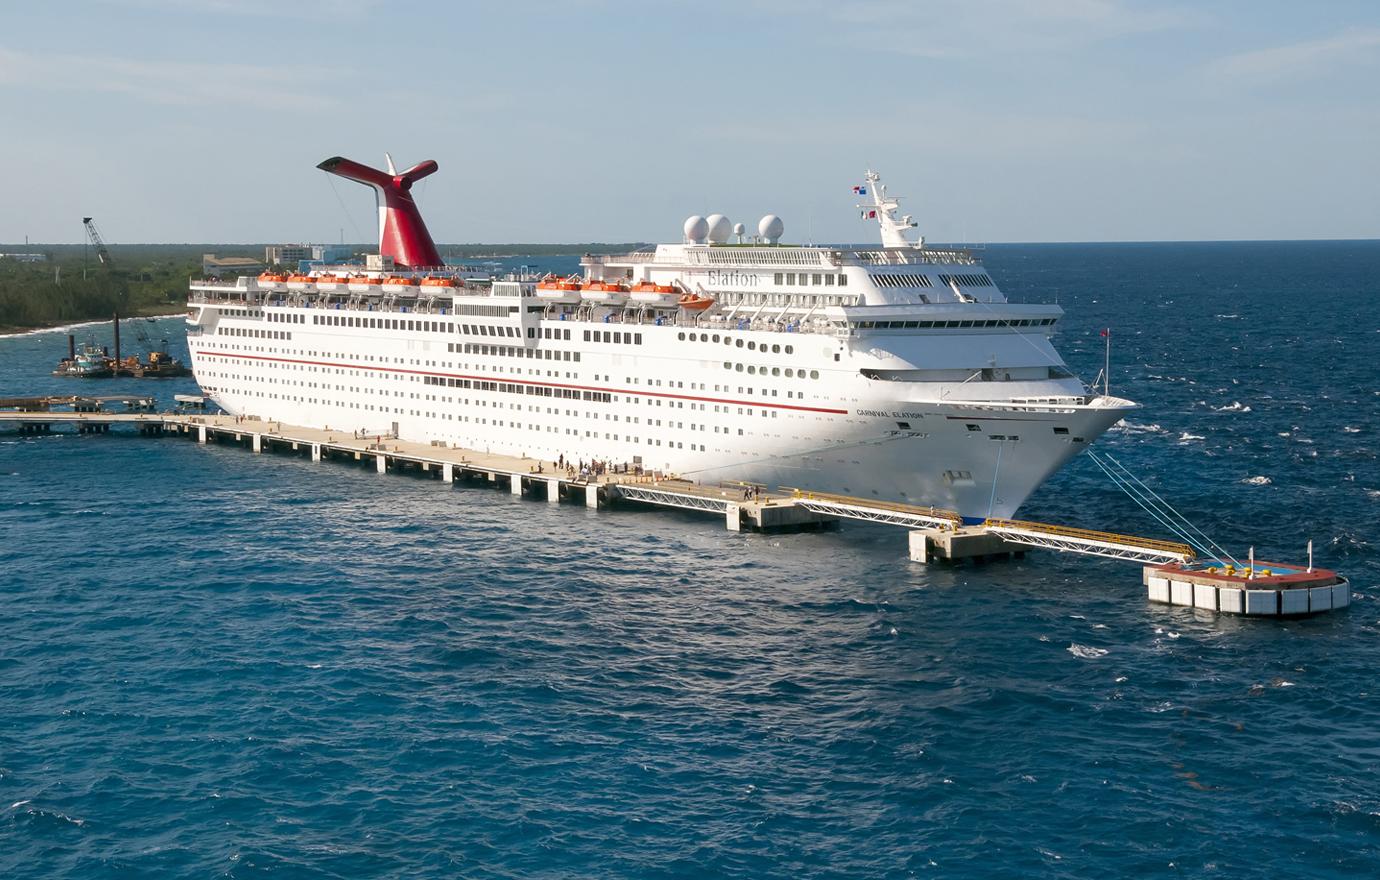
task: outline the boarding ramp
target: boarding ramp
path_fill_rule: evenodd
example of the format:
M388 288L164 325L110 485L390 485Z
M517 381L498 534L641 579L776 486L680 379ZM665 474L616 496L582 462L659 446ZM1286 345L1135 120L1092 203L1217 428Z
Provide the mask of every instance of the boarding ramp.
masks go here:
M785 491L791 492L795 505L819 514L913 528L954 530L962 526L962 518L956 511L822 493L787 487L780 487Z
M617 496L623 499L685 509L725 513L736 500L726 497L679 490L655 484L639 484L615 482Z
M1033 522L1001 519L987 519L982 528L986 533L1000 537L1006 542L1034 547L1099 556L1114 559L1149 563L1186 562L1195 558L1196 554L1192 547L1186 544L1147 538Z

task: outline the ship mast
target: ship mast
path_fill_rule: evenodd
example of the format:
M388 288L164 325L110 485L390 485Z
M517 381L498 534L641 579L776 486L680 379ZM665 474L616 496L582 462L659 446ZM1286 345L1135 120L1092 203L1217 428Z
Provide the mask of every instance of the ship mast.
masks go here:
M897 218L896 214L899 209L899 197L887 196L886 185L881 183L879 174L869 168L865 175L865 185L853 188L856 194L870 197L870 203L857 205L863 212L863 219L876 219L879 223L883 247L912 248L923 248L924 244L923 236L913 243L905 237L904 231L914 228L918 225L909 214Z

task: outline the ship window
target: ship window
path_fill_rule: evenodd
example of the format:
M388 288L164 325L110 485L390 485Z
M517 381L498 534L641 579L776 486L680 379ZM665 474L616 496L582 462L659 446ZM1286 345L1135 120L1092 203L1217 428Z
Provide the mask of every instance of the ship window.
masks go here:
M968 423L966 425L966 429L971 432L978 432L981 430L980 425L976 424Z
M786 273L786 285L794 285L796 282L796 273Z
M823 283L822 275L818 273L812 275L812 283L817 286Z
M641 333L635 333L635 344L641 345L643 341L643 337Z
M737 347L742 348L744 345L744 339L738 338L735 343Z
M824 280L825 286L833 286L835 283L835 275L831 274L824 275Z
M755 350L757 346L755 341L748 341L747 348L751 350Z
M818 370L810 370L810 379L819 379L819 374Z
M1066 427L1054 427L1053 430L1054 434L1059 435L1068 435L1070 430Z
M838 279L839 286L847 286L847 278L846 274L839 274Z
M712 341L716 343L720 341L720 337L717 333L712 336Z
M686 335L684 332L680 332L679 334L678 332L678 340L683 341L686 339Z
M783 282L783 273L774 273L774 284L780 286Z
M785 368L785 376L788 378L794 378L794 370L791 368Z

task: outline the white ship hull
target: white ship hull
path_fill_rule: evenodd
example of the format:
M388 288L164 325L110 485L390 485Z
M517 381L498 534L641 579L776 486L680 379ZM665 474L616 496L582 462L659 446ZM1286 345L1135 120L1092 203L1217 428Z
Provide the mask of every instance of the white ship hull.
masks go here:
M537 320L532 339L466 343L464 316L413 314L400 319L440 330L394 330L312 322L400 321L396 313L269 307L251 310L194 307L189 343L193 369L205 392L226 411L292 423L544 459L635 464L706 483L740 480L955 509L968 518L1009 517L1046 478L1121 417L1129 403L1100 397L1075 405L951 402L964 385L872 380L860 373L857 362L871 357L829 337L790 334L792 352L757 356L764 374L749 376L736 369L745 349L686 339L684 327ZM783 333L723 333L724 338L779 349ZM601 342L612 331L629 342ZM585 332L600 342L584 343Z

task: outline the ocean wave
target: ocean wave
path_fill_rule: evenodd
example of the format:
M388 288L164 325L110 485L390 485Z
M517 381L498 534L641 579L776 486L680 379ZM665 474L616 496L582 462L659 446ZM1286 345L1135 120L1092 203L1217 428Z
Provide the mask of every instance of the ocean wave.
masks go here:
M1238 412L1247 413L1252 411L1250 406L1241 404L1239 401L1233 401L1230 405L1219 407L1213 407L1216 412Z
M1272 483L1272 479L1266 476L1252 476L1239 481L1245 484L1256 485L1268 485Z
M1200 441L1205 440L1205 436L1193 434L1188 432L1182 432L1178 438L1180 443L1185 443L1195 441Z
M1239 319L1241 315L1237 314L1218 314L1213 317L1220 319Z
M1071 643L1066 650L1075 656L1084 659L1093 659L1105 656L1109 653L1107 649L1083 645L1076 643Z
M1360 427L1350 426L1344 426L1342 430L1345 433L1358 433L1362 430Z
M1119 432L1136 434L1141 433L1167 433L1163 427L1157 423L1147 424L1141 424L1123 420L1112 427L1110 430Z

